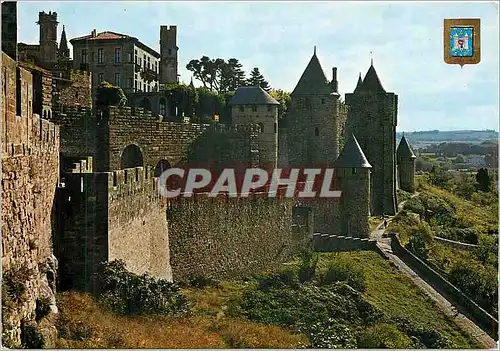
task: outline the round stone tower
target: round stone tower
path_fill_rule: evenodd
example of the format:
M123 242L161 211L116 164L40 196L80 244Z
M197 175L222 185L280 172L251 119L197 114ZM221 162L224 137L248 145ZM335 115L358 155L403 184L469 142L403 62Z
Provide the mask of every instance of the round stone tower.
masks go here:
M397 148L397 164L399 184L400 189L411 193L415 192L415 165L416 157L413 152L411 147L406 139L403 135L401 140Z
M251 86L247 87L242 87L238 88L231 100L230 104L232 109L232 125L243 125L258 124L261 130L258 138L260 165L266 168L273 169L277 167L278 155L278 109L279 103L264 90L259 86Z
M342 197L340 205L341 231L341 235L365 238L369 236L369 226L368 219L370 215L370 172L372 167L365 156L358 142L353 134L351 134L338 158L334 162L333 167L335 168L341 184Z

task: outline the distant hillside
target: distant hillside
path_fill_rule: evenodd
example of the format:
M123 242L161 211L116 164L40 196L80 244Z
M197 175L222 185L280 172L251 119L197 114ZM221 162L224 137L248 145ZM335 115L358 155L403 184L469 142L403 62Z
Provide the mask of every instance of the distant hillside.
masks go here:
M478 131L476 130L468 130L446 131L433 130L431 131L405 132L404 134L406 138L414 148L423 147L432 144L447 142L472 143L479 143L490 140L498 140L498 132L491 130ZM404 133L398 132L395 137L399 141Z

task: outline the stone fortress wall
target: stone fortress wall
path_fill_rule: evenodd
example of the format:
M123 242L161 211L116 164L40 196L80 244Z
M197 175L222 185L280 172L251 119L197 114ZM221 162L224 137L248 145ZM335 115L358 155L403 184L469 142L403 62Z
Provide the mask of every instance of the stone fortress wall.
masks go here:
M33 78L30 72L18 66L16 61L2 53L2 225L2 268L3 274L2 289L10 289L12 284L22 288L17 303L3 298L3 316L4 336L18 345L25 330L30 326L35 326L48 339L54 339L56 332L52 320L57 312L55 304L55 286L57 263L52 251L53 233L53 207L59 175L59 127L32 112L33 100ZM40 301L47 301L50 306L50 313L37 321L36 308Z

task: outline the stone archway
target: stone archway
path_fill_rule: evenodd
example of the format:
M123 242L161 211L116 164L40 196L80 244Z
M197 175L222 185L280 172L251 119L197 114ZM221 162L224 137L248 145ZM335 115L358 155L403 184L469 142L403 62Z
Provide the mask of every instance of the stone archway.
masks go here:
M132 168L137 167L141 167L144 165L142 152L138 146L134 144L129 144L123 151L121 157L121 169Z
M166 170L170 168L171 168L171 164L166 160L165 159L161 159L156 165L154 171L154 177L160 177L161 174Z

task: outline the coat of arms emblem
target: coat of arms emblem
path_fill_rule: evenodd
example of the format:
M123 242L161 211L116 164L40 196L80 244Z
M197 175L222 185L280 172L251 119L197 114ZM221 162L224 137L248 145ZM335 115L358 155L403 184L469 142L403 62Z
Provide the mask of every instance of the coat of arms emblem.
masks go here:
M476 64L480 62L480 19L444 19L444 54L445 62L451 64L459 64L462 66L465 64Z

